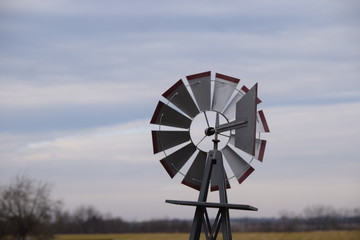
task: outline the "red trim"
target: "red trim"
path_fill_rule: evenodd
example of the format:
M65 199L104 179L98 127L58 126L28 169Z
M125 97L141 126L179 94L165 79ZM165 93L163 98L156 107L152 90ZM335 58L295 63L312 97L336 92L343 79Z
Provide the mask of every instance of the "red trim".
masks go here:
M176 175L171 171L171 169L172 171L171 166L167 165L164 159L163 159L159 161L161 162L161 163L167 172L170 176L172 178Z
M218 78L229 81L236 83L237 83L241 80L240 79L232 77L218 73L216 73L216 78Z
M189 182L184 179L182 182L182 184L183 184L196 190L200 191L200 188L201 186L195 184L190 181L191 182Z
M241 89L243 91L246 93L250 90L244 85L243 85Z
M211 71L207 71L209 72L205 72L196 74L190 75L186 77L188 81L189 80L194 80L200 78L211 76Z
M265 116L263 112L263 110L259 110L261 111L258 111L262 124L264 128L265 132L270 132Z
M238 179L239 184L241 184L254 170L255 169L250 166L248 170Z
M152 131L152 136L153 146L153 150L154 154L159 152L157 137L156 131Z
M155 110L152 118L150 122L151 123L156 124L156 121L158 118L162 108L165 104L160 101L159 101Z
M242 86L241 90L246 93L250 90L244 85L245 86ZM262 102L259 98L257 98L256 103L258 104Z
M182 80L181 79L178 81L171 87L165 92L161 95L166 98L174 92L177 88L183 84Z
M216 186L212 186L210 189L210 191L218 191L219 190L219 186L217 184ZM232 188L231 187L228 181L227 180L226 188L228 189Z
M262 162L263 160L265 150L266 144L267 141L265 140L260 140L260 148L259 153L258 160Z

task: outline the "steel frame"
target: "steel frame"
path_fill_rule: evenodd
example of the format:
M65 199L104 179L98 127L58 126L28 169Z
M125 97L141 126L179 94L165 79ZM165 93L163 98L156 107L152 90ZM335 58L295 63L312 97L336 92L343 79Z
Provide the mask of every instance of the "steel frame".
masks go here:
M206 206L197 206L194 216L192 227L190 234L190 240L196 240L200 239L201 232L203 226L205 234L207 240L212 240L216 239L221 226L222 230L223 239L232 240L231 231L229 213L229 209L226 207L219 207L218 212L212 226L209 218ZM208 193L211 175L213 170L217 171L218 180L219 184L219 193L220 203L227 204L226 183L223 164L222 155L220 151L215 150L208 152L207 162L206 160L205 170L199 195L198 202L206 202Z
M207 157L199 194L197 202L170 200L165 201L169 203L184 205L196 206L192 227L189 240L199 240L203 229L207 240L216 240L221 227L222 236L224 240L232 240L229 209L247 210L256 211L258 209L248 205L242 205L228 204L228 201L226 189L227 181L224 168L223 159L221 151L218 151L218 135L221 131L217 130L219 126L219 113L217 113L215 128L209 128L205 130L206 136L214 135L214 139L212 140L214 144L213 150L209 151ZM214 170L218 179L216 179L218 184L219 198L220 203L208 203L207 198L209 190L211 176ZM213 223L211 224L207 209L208 207L213 208L218 208L218 211ZM246 124L248 122L242 122L240 125Z

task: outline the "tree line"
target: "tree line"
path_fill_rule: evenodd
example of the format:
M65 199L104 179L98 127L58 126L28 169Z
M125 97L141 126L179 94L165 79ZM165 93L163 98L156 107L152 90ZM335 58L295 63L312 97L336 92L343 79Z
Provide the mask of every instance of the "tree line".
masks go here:
M341 230L360 230L360 209L346 210L336 210L332 207L320 205L315 205L304 209L303 214L297 214L286 212L282 212L278 218L239 218L231 220L232 231L237 232L273 232L312 231ZM62 212L56 219L53 226L56 233L130 233L179 232L190 232L192 223L191 219L161 219L145 221L125 221L120 218L103 215L92 207L89 206L85 207L80 207L71 214Z
M52 198L50 194L52 189L49 184L37 181L24 176L17 176L13 182L6 186L0 186L0 240L8 236L13 236L14 239L25 240L30 236L34 239L49 239L55 234L74 234L81 233L85 234L102 233L135 233L174 232L189 232L193 221L189 219L157 219L146 221L126 221L119 217L113 217L108 214L104 214L91 206L81 206L71 212L63 210L61 202ZM285 231L342 230L360 230L360 209L344 210L337 210L329 206L319 205L314 205L304 209L303 213L299 214L287 211L282 211L279 218L246 218L232 219L231 222L232 231L250 232Z
M86 234L101 233L144 233L167 232L186 232L190 229L191 223L189 220L173 219L162 219L143 221L126 221L119 217L114 217L102 214L93 207L91 206L81 206L72 213L66 212L59 212L57 213L53 223L53 231L59 234L71 234L82 233Z
M314 205L304 209L303 214L297 214L289 212L282 212L278 218L245 218L233 220L233 231L246 232L291 232L316 231L339 230L360 230L360 209L344 210L337 210L330 206L318 205Z

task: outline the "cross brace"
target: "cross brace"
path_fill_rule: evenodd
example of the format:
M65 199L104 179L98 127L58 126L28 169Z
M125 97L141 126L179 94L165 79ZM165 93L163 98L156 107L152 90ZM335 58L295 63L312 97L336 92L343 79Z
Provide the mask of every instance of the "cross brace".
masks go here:
M199 194L198 201L165 200L167 203L190 206L195 206L196 208L193 221L192 228L190 235L190 240L199 240L203 226L205 234L207 240L215 240L221 228L222 234L224 240L232 240L229 213L229 209L257 211L257 208L248 205L236 204L229 204L227 199L226 188L226 182L223 163L222 155L220 151L214 150L209 152L206 162L205 169ZM216 171L218 177L219 189L219 195L220 203L206 202L208 193L211 175L212 171ZM218 208L217 214L213 223L211 224L208 214L207 208Z

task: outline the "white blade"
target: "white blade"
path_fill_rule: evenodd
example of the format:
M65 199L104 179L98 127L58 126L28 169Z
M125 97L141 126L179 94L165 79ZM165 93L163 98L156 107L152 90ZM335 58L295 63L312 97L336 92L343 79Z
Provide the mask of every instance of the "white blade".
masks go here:
M163 166L170 176L172 178L176 175L178 171L179 171L193 154L196 150L196 148L194 144L193 143L189 143L189 144L162 159L160 161Z
M255 150L255 158L262 162L263 161L264 151L265 153L266 142L268 141L260 139L256 139Z
M211 87L210 80L211 74L210 70L209 72L206 72L187 76L187 79L189 83L197 103L200 110L201 111L205 111L210 110Z
M194 161L186 174L186 175L181 183L192 188L200 191L203 176L206 160L207 155L205 152L199 151Z
M199 111L194 101L190 95L184 84L182 80L180 80L176 83L165 92L164 92L162 96L163 96L185 113L191 117L194 118L199 112Z
M231 120L235 118L235 112L236 104L249 90L246 86L242 86L241 90L236 90L238 91L237 93L224 110L223 113L228 120ZM257 104L261 103L261 101L258 97L256 101Z
M165 104L160 101L159 101L150 123L175 127L187 129L189 129L191 124L191 119L182 114Z
M190 140L190 135L189 131L152 131L153 150L154 154L159 152L170 148L188 141Z
M244 85L241 90L237 92L237 93L234 97L230 102L223 112L223 113L228 120L234 119L235 117L235 112L236 114L235 108L236 110L236 103L247 93L243 90L246 89L248 90Z
M235 78L217 73L216 74L214 88L214 93L213 97L212 110L220 112L223 110L226 104L232 95L240 79Z
M247 162L232 149L228 146L226 146L226 147L222 149L222 151L232 170L239 183L242 183L254 170Z
M210 190L213 191L218 191L219 189L219 185L218 174L216 170L215 172L214 168L211 175L211 185ZM227 175L224 169L225 180L226 182L225 184L227 185L225 185L227 189L231 188Z
M257 115L257 119L256 128L257 132L270 132L265 116L263 112L263 110L259 110L261 111L258 111Z

